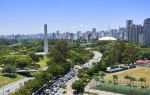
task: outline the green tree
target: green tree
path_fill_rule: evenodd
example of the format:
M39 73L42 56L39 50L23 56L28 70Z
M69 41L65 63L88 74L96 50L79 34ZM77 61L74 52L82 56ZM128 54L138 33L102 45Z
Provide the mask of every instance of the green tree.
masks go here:
M31 57L31 59L35 62L39 62L40 59L38 55L36 55L33 51L32 53L31 51L26 54Z
M84 84L82 80L79 80L75 81L72 85L72 89L76 90L78 94L79 93L83 93L84 89Z
M36 78L37 79L41 81L45 84L49 82L51 79L52 81L52 76L53 75L49 74L50 73L46 71L42 71L41 73L35 76Z
M16 56L12 55L6 55L0 58L0 64L9 65L13 65L11 66L15 65Z
M95 77L95 81L97 85L100 81L99 77Z
M134 86L134 82L138 80L137 79L133 77L132 76L130 80L133 82L133 86Z
M53 62L51 63L58 64L66 62L66 59L68 54L68 50L69 50L67 42L64 40L59 40L56 44L53 49L51 49L49 54L48 55L49 58L53 60L50 60Z
M113 75L113 79L114 87L114 93L115 91L115 84L116 84L118 80L118 76L117 75Z
M124 78L124 79L128 80L127 81L128 86L130 82L129 82L131 77L129 75L125 75Z
M123 60L128 62L128 64L132 63L133 65L134 63L137 59L138 58L139 48L134 45L130 43L127 43L125 47L125 49L123 53L124 60L123 58Z
M116 43L112 46L114 47L110 49L112 50L108 51L110 52L109 55L111 63L111 65L114 65L118 63L119 57L119 52L120 54L118 47L117 48L117 43Z
M137 80L140 82L141 82L141 87L143 87L142 84L142 82L145 82L145 88L146 86L146 79L143 77L142 77Z
M150 60L150 49L148 48L142 48L140 52L140 54L139 54L142 59L146 59Z
M17 68L19 68L23 69L28 66L28 65L32 63L32 61L30 57L28 56L24 56L26 55L22 56L18 56L18 58L17 58L15 63Z
M11 77L16 77L15 72L16 72L16 68L15 67L10 65L6 65L2 70L3 73L8 73L8 76Z
M59 75L63 75L64 73L64 68L60 65L52 65L52 66L48 68L48 70L52 75L53 76L58 77Z
M100 73L101 81L102 82L104 82L105 73Z
M113 75L113 80L114 84L116 84L118 80L118 76L117 75Z
M10 41L8 39L0 38L0 45L9 45L10 43Z

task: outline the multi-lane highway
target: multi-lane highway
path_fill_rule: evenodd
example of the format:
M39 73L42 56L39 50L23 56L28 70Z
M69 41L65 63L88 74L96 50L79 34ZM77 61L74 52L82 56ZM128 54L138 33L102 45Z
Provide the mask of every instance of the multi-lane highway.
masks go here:
M87 62L82 66L81 67L81 68L86 67L91 68L92 67L94 63L99 62L101 60L102 54L96 51L93 51L94 55L93 59L92 59ZM66 91L67 93L64 95L73 95L73 91L71 87L71 84L75 82L74 81L78 80L77 76L74 77L76 78L73 78L68 84L68 88L67 86ZM58 95L63 95L63 92L62 92Z
M78 73L78 69L72 68L74 69L69 70L71 71L69 72L65 75L62 77L58 79L52 84L50 84L52 85L46 84L40 92L40 94L38 93L34 93L33 95L60 95L62 94L64 90L63 87L73 83L75 80L79 80L78 79L76 75ZM94 55L93 59L90 60L80 67L78 68L80 69L84 67L86 67L90 68L94 65L92 64L98 62L101 60L102 54L96 51L93 51Z

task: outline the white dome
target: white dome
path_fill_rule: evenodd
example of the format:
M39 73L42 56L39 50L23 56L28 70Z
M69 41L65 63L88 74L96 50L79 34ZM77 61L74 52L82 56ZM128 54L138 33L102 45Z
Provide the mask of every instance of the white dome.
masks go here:
M107 37L109 36L105 37L99 38L99 40L117 40L117 39L113 37Z

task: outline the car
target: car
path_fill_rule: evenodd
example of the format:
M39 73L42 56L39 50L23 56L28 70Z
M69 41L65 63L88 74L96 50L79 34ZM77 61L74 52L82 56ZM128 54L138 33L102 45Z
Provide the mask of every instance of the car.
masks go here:
M77 95L77 91L73 91L73 95Z
M7 92L11 91L9 90L9 89L5 91Z

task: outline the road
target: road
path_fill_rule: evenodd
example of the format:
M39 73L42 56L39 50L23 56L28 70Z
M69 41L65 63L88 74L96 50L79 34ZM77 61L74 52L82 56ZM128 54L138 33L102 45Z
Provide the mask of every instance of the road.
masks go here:
M82 66L81 67L80 69L84 67L86 67L90 68L94 65L92 64L98 62L101 60L102 54L100 52L96 51L91 51L94 53L94 57L87 62ZM66 91L67 93L64 95L73 95L73 91L72 87L71 87L74 82L74 81L78 80L77 76L73 77L70 81L69 80L67 84ZM54 95L63 95L63 91L65 90L61 89L61 91L58 91L60 92Z
M16 90L16 89L20 88L20 85L21 87L24 83L26 81L33 78L29 77L27 78L25 78L11 83L4 86L0 88L0 95L9 95L7 94Z
M65 75L56 80L53 84L45 84L42 88L37 91L38 92L33 93L33 95L61 95L64 91L63 87L61 87L63 83L64 86L68 86L66 87L73 85L71 84L75 82L74 81L78 80L77 74L79 69L84 68L82 67L86 67L90 68L94 65L92 64L98 62L101 60L102 54L96 51L91 51L94 53L94 57L83 65L81 66L79 66L78 70L77 68L73 68ZM70 93L74 92L71 90L70 92L66 91L70 94L66 94L69 95L73 95ZM69 88L73 89L71 87Z
M95 54L94 55L93 59L90 60L83 65L83 67L87 67L90 68L94 65L92 64L98 62L101 60L102 54L100 52L96 51L91 51Z

